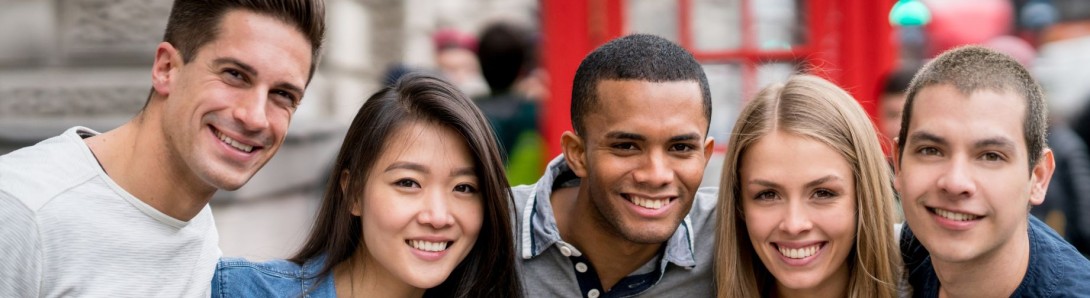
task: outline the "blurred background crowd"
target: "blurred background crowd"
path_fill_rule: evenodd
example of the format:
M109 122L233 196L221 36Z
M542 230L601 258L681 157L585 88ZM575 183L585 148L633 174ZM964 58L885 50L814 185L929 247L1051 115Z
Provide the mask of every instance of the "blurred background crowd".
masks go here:
M899 127L904 91L916 69L940 52L964 44L979 44L1007 53L1030 68L1045 89L1051 117L1049 144L1056 153L1057 169L1044 204L1031 210L1084 253L1090 253L1090 159L1085 141L1090 135L1090 17L1090 1L1078 0L493 0L327 0L329 32L322 60L280 151L242 190L218 193L212 203L224 255L256 259L285 258L298 249L311 224L331 162L349 121L368 96L405 73L421 71L443 75L475 100L492 122L507 157L509 179L515 184L531 184L540 175L544 164L559 152L559 134L571 128L568 107L573 73L584 55L607 40L629 33L649 33L666 37L689 49L705 67L712 90L713 112L710 135L720 141L704 178L706 187L718 181L721 156L739 108L760 88L799 72L823 76L849 91L866 109L891 147ZM125 122L140 109L150 87L149 68L170 8L170 0L0 0L0 154L24 147L80 124L102 132Z

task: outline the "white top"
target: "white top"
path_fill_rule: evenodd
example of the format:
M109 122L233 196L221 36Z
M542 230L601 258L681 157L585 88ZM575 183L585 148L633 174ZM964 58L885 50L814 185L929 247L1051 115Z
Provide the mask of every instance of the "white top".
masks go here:
M73 127L60 135L0 157L0 297L207 297L210 293L210 283L219 256L218 236L210 208L206 206L190 222L181 221L162 213L131 195L109 178L81 138L99 134L84 127Z

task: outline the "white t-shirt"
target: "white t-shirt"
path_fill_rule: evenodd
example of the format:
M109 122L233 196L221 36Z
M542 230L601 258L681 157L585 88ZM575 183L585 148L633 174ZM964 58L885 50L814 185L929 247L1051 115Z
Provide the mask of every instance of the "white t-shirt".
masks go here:
M210 284L220 252L217 233L210 208L206 206L190 222L181 221L162 213L131 195L109 178L81 138L98 133L86 128L74 127L60 135L0 157L0 297L207 297L210 293Z

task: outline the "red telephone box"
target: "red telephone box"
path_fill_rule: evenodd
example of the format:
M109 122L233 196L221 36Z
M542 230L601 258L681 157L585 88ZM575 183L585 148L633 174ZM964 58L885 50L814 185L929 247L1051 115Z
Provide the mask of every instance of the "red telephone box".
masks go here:
M559 135L570 128L570 97L574 73L585 55L608 40L630 33L653 33L673 40L689 50L706 68L713 99L713 117L709 134L718 140L716 152L725 149L727 137L742 106L764 85L785 79L791 73L802 72L820 75L850 92L874 119L877 111L876 101L884 75L892 69L897 51L891 38L892 29L887 16L896 0L675 0L671 1L611 0L542 0L543 63L551 79L550 94L543 111L541 127L549 155L546 160L560 153Z

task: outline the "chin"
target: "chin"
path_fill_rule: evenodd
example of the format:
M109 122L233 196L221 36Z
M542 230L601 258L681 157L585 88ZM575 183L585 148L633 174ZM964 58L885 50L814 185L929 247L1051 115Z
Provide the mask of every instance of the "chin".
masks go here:
M789 289L796 290L811 289L816 287L820 282L804 276L794 276L783 279L776 278L778 283L779 283L781 287Z
M410 286L421 289L428 289L436 287L443 283L449 276L449 273L441 276L437 276L440 274L431 274L427 276L421 276L411 277L411 280L407 280L407 282Z
M237 178L242 174L240 174L235 177L209 177L211 178L206 180L209 181L211 185L218 189L228 191L234 191L239 189L247 183L253 175L248 175L242 178Z

